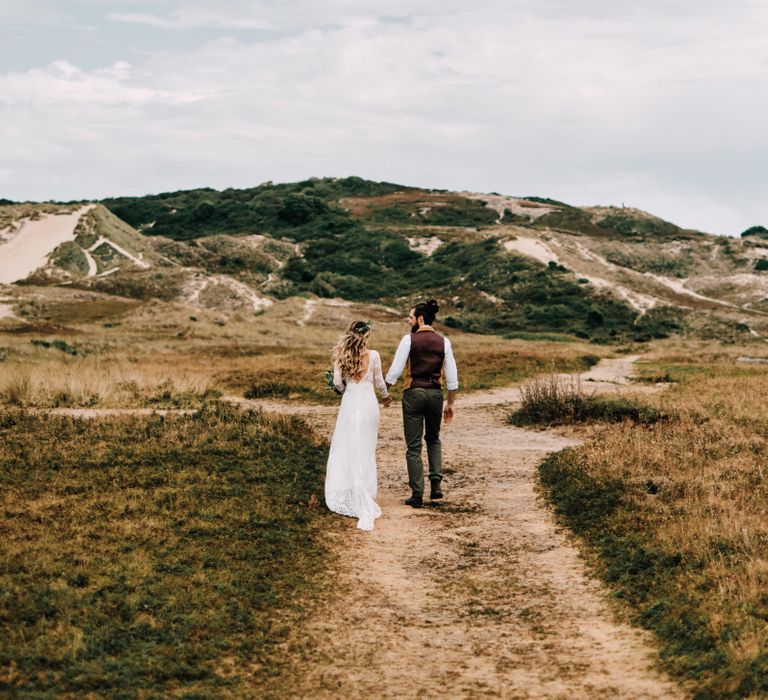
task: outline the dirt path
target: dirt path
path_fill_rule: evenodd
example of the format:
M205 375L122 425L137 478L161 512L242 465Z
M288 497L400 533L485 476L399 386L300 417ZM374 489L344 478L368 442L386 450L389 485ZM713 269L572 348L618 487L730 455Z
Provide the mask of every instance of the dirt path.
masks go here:
M371 534L357 531L351 518L332 544L341 554L339 585L329 593L308 626L294 632L285 649L298 666L290 687L274 688L274 697L358 698L431 697L574 697L675 698L684 694L653 668L654 649L645 633L616 621L601 584L588 575L578 553L536 492L536 467L547 453L577 443L552 432L534 432L505 425L505 403L519 398L515 387L460 398L454 423L444 428L443 441L447 470L444 503L417 511L401 504L408 492L399 406L383 410L378 454L381 516ZM600 391L619 391L635 358L607 361L580 378ZM300 407L261 401L265 408L302 413L322 431L330 436L336 408Z
M293 627L283 649L295 671L268 691L267 697L358 698L473 697L534 698L677 698L685 694L653 668L654 649L648 634L616 621L603 586L587 574L578 552L537 493L537 467L546 454L578 442L550 431L521 430L503 422L510 403L519 399L519 389L510 387L459 397L455 422L443 430L446 499L438 506L415 510L401 504L408 492L399 405L383 410L378 453L381 516L373 533L358 532L353 519L343 519L328 543L339 555L336 584L324 596L306 626ZM653 390L626 383L636 357L605 361L580 377L584 389L604 392ZM324 434L331 436L337 407L226 398L236 404L303 415ZM79 409L76 415L87 416L140 412L135 409Z

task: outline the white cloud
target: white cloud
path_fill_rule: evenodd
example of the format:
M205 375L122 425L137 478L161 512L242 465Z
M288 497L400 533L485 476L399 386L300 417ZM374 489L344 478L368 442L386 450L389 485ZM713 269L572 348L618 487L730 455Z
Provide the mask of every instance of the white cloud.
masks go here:
M127 62L121 61L99 70L85 71L66 61L59 60L43 68L20 72L13 72L0 75L0 103L12 105L22 102L43 104L65 103L69 105L100 103L120 105L129 104L139 105L155 103L186 104L205 99L206 93L194 90L180 91L157 90L143 85L129 85L133 71Z
M738 0L726 9L710 0L650 0L643 4L543 0L507 3L493 0L471 6L459 1L391 0L382 18L380 4L345 0L277 2L222 1L213 10L195 2L167 2L115 3L105 27L168 28L152 49L90 71L67 59L0 76L0 103L7 105L0 138L14 139L13 158L7 160L18 196L67 197L166 190L195 185L248 186L262 181L351 174L428 186L551 196L579 203L629 204L654 211L681 224L721 232L734 232L768 219L762 194L766 184L761 164L768 155L763 116L768 104L762 81L768 64L768 9L747 0ZM46 178L29 165L49 157L52 172L63 170L75 152L78 160L68 180ZM206 40L184 44L185 30L205 31ZM246 29L273 29L250 37Z
M107 18L113 21L170 29L207 28L214 27L232 29L244 29L269 30L273 28L272 24L261 17L259 13L237 13L225 12L197 7L182 7L171 12L168 16L146 13L108 13Z

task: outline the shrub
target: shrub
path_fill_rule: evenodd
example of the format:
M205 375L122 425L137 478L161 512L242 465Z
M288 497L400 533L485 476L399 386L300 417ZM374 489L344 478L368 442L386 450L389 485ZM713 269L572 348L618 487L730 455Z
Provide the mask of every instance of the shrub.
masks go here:
M318 216L327 212L328 207L323 200L315 196L309 196L302 194L291 194L286 198L284 203L277 216L283 221L293 226L300 226L309 222Z
M763 238L768 238L768 229L762 226L758 225L757 226L753 226L747 229L741 233L741 238L752 236Z
M653 218L634 218L619 214L608 216L596 223L601 228L624 237L637 238L643 239L647 237L675 237L682 232L680 228L664 220Z
M763 271L768 270L768 259L762 258L756 262L754 266L754 270L759 271Z
M14 406L24 407L32 403L33 395L33 384L31 376L23 371L10 376L6 381L0 394L5 402Z
M268 380L260 383L252 383L250 387L245 391L244 396L247 399L265 398L269 397L286 398L295 393L305 393L306 389L304 387L292 385L287 383Z
M521 386L521 400L520 407L508 416L508 421L515 425L557 425L589 421L618 422L628 420L635 423L650 424L671 418L668 414L651 406L639 404L634 400L625 397L585 396L579 382L556 375L550 375L532 379Z
M57 247L51 256L51 260L57 265L68 272L77 276L86 275L89 271L88 261L81 247L75 241L67 241Z
M78 350L68 344L66 341L58 339L50 342L48 341L37 339L33 339L29 342L35 346L41 347L45 349L53 348L61 351L68 355L75 356L79 354Z

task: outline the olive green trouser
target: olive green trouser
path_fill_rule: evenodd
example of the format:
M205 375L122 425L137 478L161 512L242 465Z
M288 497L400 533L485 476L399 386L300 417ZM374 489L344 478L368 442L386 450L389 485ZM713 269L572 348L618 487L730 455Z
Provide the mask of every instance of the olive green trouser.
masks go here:
M423 497L424 481L422 454L422 439L426 442L430 479L442 479L443 475L441 452L440 433L443 405L443 397L442 390L437 388L408 388L403 394L402 402L404 433L407 448L406 457L410 488L415 496Z

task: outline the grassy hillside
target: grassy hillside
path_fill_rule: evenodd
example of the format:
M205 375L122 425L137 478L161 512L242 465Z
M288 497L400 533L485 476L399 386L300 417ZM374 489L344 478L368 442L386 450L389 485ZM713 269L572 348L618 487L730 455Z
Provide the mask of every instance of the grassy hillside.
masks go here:
M103 204L148 236L158 236L178 242L161 243L155 249L183 264L194 264L210 272L232 273L280 298L309 293L355 301L394 304L429 295L442 299L449 325L474 332L504 334L561 332L601 342L662 337L683 327L683 316L669 309L641 316L617 297L581 284L576 276L561 266L548 266L505 250L496 232L498 213L477 199L461 195L348 178L315 180L279 185L268 183L254 189L218 191L203 189L136 198L108 199ZM223 252L229 247L235 250L237 238L255 234L273 242L277 252L272 257ZM559 211L574 212L591 221L589 213L562 205ZM296 246L294 254L286 259L286 244Z

